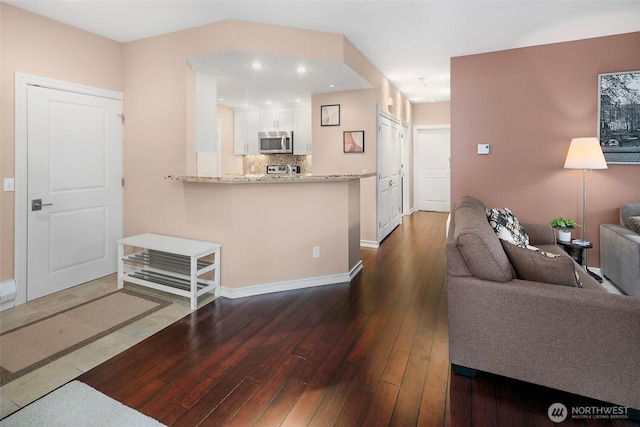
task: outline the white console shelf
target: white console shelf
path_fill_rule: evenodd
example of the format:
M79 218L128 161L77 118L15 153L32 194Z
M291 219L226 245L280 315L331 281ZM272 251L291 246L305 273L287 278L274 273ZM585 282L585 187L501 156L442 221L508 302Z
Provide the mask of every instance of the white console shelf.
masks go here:
M197 309L197 298L207 293L220 295L220 254L221 244L180 238L149 233L118 239L118 288L123 288L125 281L147 287L190 298L191 309ZM140 251L125 255L125 246L139 249ZM207 279L199 277L213 271L213 279Z

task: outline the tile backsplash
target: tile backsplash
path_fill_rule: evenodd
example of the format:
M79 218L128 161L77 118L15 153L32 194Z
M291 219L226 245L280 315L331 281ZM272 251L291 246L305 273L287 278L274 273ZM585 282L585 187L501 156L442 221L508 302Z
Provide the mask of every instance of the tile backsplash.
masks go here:
M243 156L243 174L265 174L268 165L285 165L289 164L293 166L299 166L301 174L311 173L311 163L312 155L272 154L266 155L251 155Z

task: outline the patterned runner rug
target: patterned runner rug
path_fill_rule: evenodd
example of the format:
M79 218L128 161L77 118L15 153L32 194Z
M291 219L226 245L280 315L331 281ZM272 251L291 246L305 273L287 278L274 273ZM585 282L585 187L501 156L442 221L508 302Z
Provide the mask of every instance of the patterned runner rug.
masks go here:
M5 332L0 335L0 385L3 385L107 335L170 304L166 301L146 295L136 294L126 290L119 290L47 317Z

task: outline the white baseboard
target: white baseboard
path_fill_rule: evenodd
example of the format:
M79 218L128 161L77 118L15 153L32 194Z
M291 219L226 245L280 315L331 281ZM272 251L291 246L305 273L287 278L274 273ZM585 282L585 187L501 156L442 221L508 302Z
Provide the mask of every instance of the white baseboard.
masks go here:
M17 293L16 283L14 279L0 282L0 311L15 307L15 301Z
M251 286L240 288L228 288L223 286L221 290L221 296L232 299L260 295L277 292L300 289L318 286L322 286L349 282L363 269L362 261L359 261L348 273L317 277L258 285Z
M380 242L373 241L361 240L360 242L360 246L363 247L371 248L375 249L379 248L380 244Z

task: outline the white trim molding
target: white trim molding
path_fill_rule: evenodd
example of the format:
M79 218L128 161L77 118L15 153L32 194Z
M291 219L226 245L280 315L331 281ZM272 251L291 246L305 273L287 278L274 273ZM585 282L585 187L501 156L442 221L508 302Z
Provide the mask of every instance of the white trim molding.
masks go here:
M380 242L374 241L365 240L361 240L360 242L360 246L363 247L376 249L379 248L380 244Z
M347 273L339 274L302 279L257 285L240 288L234 288L222 287L220 296L233 299L251 296L261 295L278 292L285 291L337 284L350 282L364 267L361 260Z
M13 279L1 282L0 283L0 311L11 308L15 307L16 292L16 281Z

